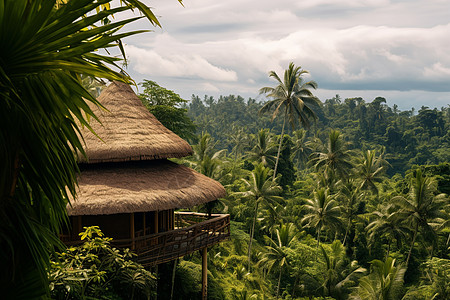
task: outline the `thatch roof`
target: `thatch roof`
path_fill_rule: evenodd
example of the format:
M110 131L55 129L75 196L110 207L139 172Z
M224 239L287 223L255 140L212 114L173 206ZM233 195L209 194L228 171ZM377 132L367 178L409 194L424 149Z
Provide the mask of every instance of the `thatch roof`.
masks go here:
M89 163L130 161L182 157L192 154L192 148L187 142L165 127L151 114L134 92L129 85L119 82L113 82L107 88L103 90L98 100L108 111L92 106L91 107L102 124L94 120L89 123L98 137L84 127L81 132L85 142L85 150L87 154ZM79 162L86 162L86 158L79 154Z
M101 164L82 170L79 180L79 189L76 199L71 201L72 207L68 206L69 215L95 215L140 212L181 208L185 208L211 201L225 196L225 189L220 183L189 168L166 160L154 160L156 161Z

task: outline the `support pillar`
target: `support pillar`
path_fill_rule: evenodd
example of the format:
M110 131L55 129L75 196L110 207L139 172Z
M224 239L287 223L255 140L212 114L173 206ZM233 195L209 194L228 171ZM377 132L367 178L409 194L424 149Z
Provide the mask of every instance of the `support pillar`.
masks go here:
M135 230L134 217L134 213L131 213L130 218L130 234L132 243L131 248L133 251L135 248Z
M202 300L207 300L207 247L206 247L202 249Z

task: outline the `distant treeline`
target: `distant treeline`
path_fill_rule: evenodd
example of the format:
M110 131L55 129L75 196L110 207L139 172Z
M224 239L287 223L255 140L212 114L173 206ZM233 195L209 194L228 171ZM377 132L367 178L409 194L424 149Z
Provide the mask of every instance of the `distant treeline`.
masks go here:
M343 133L345 139L353 149L373 149L384 147L385 157L391 166L387 172L390 176L396 173L403 173L414 165L437 164L450 161L450 129L450 106L439 108L430 108L424 105L417 111L413 109L400 112L397 105L387 106L385 98L379 97L369 102L359 97L342 99L337 94L334 98L324 100L322 107L317 112L318 119L311 129L307 131L307 138L318 137L324 141L330 128L336 129ZM269 115L259 116L258 112L264 104L252 98L246 99L236 95L221 96L217 99L207 95L202 99L198 96L192 95L191 101L185 105L189 116L197 126L198 133L206 130L217 142L217 148L231 151L234 146L233 139L237 130L242 128L248 134L255 134L262 128L269 128L273 134L281 134L282 117L272 121Z

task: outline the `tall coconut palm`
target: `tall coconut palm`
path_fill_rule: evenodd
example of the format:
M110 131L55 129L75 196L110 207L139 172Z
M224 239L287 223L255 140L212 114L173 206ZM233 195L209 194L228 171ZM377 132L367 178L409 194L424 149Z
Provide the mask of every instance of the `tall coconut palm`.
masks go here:
M301 69L301 67L296 67L292 61L285 71L283 81L274 70L269 72L269 77L274 78L277 83L277 87L264 87L260 89L260 94L264 94L271 99L260 109L260 114L266 113L272 110L272 121L279 113L283 113L283 124L274 171L273 178L275 178L280 154L281 150L285 127L286 122L289 122L293 130L298 123L307 129L310 125L311 121L317 118L315 110L320 107L320 100L312 93L310 89L316 89L318 84L314 81L305 81L303 76L310 72Z
M396 208L391 205L389 206L385 206L378 210L371 212L371 219L373 219L366 228L367 232L369 235L369 239L372 243L375 240L380 237L386 237L388 240L388 247L386 257L388 257L390 253L392 242L396 239L398 246L402 240L406 240L411 231L408 225L403 223L401 219L397 217L396 212Z
M338 204L332 195L330 195L328 190L323 188L317 189L314 193L314 198L308 200L304 206L304 208L307 212L307 213L302 220L302 224L306 224L307 227L314 228L316 229L317 241L317 245L320 246L320 236L322 229L327 227L335 231L335 232L342 226L342 222L340 218L341 213L340 208Z
M265 231L267 235L268 233L271 239L272 238L279 223L283 221L283 215L285 215L286 211L286 207L281 205L274 205L268 204L261 213L262 217L258 218L261 223L261 230Z
M117 33L122 26L139 18L129 18L116 22L109 17L131 8L127 6L104 10L100 8L112 1L68 0L56 7L56 0L0 0L0 206L0 266L0 280L5 298L15 298L20 293L28 298L37 298L48 290L46 268L49 262L48 250L58 245L57 232L67 221L66 203L75 194L77 165L75 153L83 151L78 129L80 125L89 127L87 119L95 117L87 104L89 102L99 105L93 96L83 87L80 75L130 82L129 78L111 69L119 59L99 53L97 49L117 46L117 41L138 31ZM148 15L149 9L139 1L133 0L125 3L136 3ZM102 22L106 17L113 21L107 24ZM98 13L88 14L98 9Z
M312 149L309 142L307 142L306 135L306 131L303 129L298 130L294 131L294 136L292 140L293 144L294 144L292 148L292 156L293 160L296 162L298 170L300 167L305 165L312 151Z
M295 239L297 234L296 229L293 223L286 224L281 224L280 228L275 230L276 240L266 237L266 241L270 244L266 247L267 252L263 253L261 258L257 264L267 269L267 272L270 273L272 269L278 269L279 273L278 277L278 281L276 295L277 300L278 298L280 289L282 273L285 267L289 265L288 256L289 248Z
M419 230L423 232L426 239L435 241L436 237L435 227L444 222L445 221L441 218L445 216L443 209L450 204L448 204L448 196L444 194L434 195L437 189L435 181L428 177L424 177L420 169L415 172L415 176L410 183L410 190L409 197L397 196L392 198L392 202L396 204L400 209L396 215L407 222L413 229L413 235L406 262L407 267L415 241Z
M250 174L250 179L242 179L245 186L245 191L236 194L249 199L253 202L254 206L253 218L248 249L248 269L250 272L251 253L252 241L254 236L255 226L260 205L268 203L272 204L276 203L280 203L284 200L278 196L282 190L280 186L270 177L271 170L260 163L255 168Z
M314 152L311 156L311 162L317 170L331 171L337 175L342 178L347 178L350 172L353 167L352 158L352 151L347 148L347 144L344 140L340 132L336 130L331 130L328 139L327 143Z
M359 162L356 166L356 176L360 181L359 189L364 190L373 191L371 192L378 194L378 188L376 184L380 182L385 178L384 173L388 164L383 158L381 153L377 158L375 150L368 150L362 152L362 157Z
M198 144L193 146L193 157L194 161L185 161L202 174L208 177L212 178L216 180L220 180L226 175L223 167L224 163L221 159L226 154L226 150L221 150L217 151L214 147L218 144L213 139L208 133L203 132L199 140ZM216 200L203 204L205 209L210 217L213 209L220 204L224 203L220 200Z
M253 161L260 163L267 167L271 167L275 164L275 160L276 148L273 144L273 139L271 134L267 129L262 129L255 135L256 143L252 150L247 153L247 157Z
M339 200L341 205L341 214L343 219L346 220L346 226L345 233L343 241L343 245L345 245L347 240L348 234L352 230L353 226L353 222L357 217L358 210L358 206L364 194L355 186L353 181L349 181L343 185L338 195Z

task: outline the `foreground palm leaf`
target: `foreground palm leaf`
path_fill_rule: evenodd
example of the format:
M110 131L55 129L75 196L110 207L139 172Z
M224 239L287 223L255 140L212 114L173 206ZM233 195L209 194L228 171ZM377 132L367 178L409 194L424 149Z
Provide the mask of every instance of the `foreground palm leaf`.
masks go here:
M130 8L126 6L89 14L112 0L84 0L68 1L55 8L56 0L14 0L0 0L0 119L0 217L2 221L0 225L0 280L3 290L10 291L6 298L34 298L45 294L47 284L46 268L49 262L48 250L60 244L56 234L67 221L66 205L69 198L75 194L77 165L74 153L83 151L78 135L77 123L88 127L87 119L95 117L86 102L99 103L82 87L80 74L95 77L129 82L129 79L110 69L118 59L93 52L100 48L116 47L116 40L139 32L116 33L122 26L139 18L133 18L102 25L100 21ZM30 285L29 274L33 274L34 285Z

